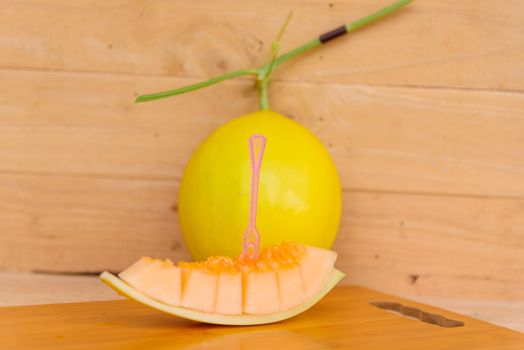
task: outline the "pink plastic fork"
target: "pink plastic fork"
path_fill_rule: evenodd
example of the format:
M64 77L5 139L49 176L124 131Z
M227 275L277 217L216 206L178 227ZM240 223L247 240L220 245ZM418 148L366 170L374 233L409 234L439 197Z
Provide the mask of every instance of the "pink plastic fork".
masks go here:
M256 228L256 220L258 196L259 175L266 142L266 138L262 135L254 134L249 139L249 147L251 163L251 199L249 224L243 236L243 247L242 256L246 258L257 259L258 257L260 242L260 236Z

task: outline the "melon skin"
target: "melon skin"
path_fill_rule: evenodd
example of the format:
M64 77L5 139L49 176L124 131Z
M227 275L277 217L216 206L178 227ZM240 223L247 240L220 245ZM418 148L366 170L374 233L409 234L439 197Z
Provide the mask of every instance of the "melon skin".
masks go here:
M239 257L236 261L226 257L211 257L207 261L194 263L180 262L175 266L171 261L146 258L140 259L118 275L121 279L137 290L156 300L172 306L178 306L203 312L227 315L263 315L272 314L297 307L322 290L332 275L337 254L332 251L315 247L292 244L285 244L268 248L261 253L259 260L247 260Z

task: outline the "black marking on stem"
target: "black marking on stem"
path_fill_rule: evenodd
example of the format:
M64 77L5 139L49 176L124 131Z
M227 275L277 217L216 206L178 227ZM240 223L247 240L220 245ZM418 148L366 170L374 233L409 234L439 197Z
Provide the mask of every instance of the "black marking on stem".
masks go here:
M321 43L325 43L347 33L347 29L345 25L342 26L337 28L321 35L320 34L319 39Z

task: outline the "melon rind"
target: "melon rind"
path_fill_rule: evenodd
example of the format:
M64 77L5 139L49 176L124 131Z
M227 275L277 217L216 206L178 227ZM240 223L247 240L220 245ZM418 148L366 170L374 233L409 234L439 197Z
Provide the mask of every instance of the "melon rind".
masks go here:
M263 315L229 315L210 313L179 307L171 306L153 299L135 289L122 280L109 272L104 272L100 275L100 279L118 293L130 299L155 309L169 314L183 318L205 323L223 325L256 325L273 323L293 317L305 311L315 304L327 294L346 274L334 268L327 282L319 292L298 306L287 310Z

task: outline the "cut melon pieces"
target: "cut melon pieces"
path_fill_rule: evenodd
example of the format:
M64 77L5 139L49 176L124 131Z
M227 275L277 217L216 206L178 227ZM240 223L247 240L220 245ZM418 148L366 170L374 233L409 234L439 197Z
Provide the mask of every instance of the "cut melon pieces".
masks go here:
M208 312L214 312L215 310L216 296L218 277L217 275L205 270L186 268L182 268L182 292L180 305L187 308Z
M238 315L231 315L216 313L207 313L181 307L172 306L158 301L135 289L125 282L112 274L108 272L104 272L100 275L100 279L119 294L149 307L168 314L190 320L212 324L237 326L269 324L291 318L305 311L314 305L333 289L340 280L346 275L337 269L333 269L328 282L319 293L297 306L293 308L275 313L264 315L248 315L244 314Z
M296 266L291 268L279 270L277 272L278 283L279 287L279 291L280 303L281 309L288 309L299 305L302 301L306 299L306 295L304 285L302 278L300 266Z
M181 305L181 290L182 284L181 269L173 265L172 261L166 260L164 261L143 257L126 270L119 274L119 277L138 290L144 291L149 296L155 299L170 305Z
M243 273L243 312L247 314L266 314L276 312L280 310L280 301L277 275L275 271L251 271Z
M218 277L217 293L216 298L216 306L214 312L222 314L242 314L243 307L242 303L243 299L242 294L242 274L239 272L234 273L228 272L220 273Z
M301 260L300 265L302 280L304 284L306 298L316 294L326 282L337 258L337 254L332 251L315 247L307 247L304 255Z
M151 298L171 306L212 314L231 315L269 315L296 308L321 292L332 277L337 253L328 250L292 243L288 243L264 249L256 260L240 257L235 260L228 257L211 257L202 262L180 262L175 266L171 261L146 258L142 258L120 274L120 278L136 290Z

